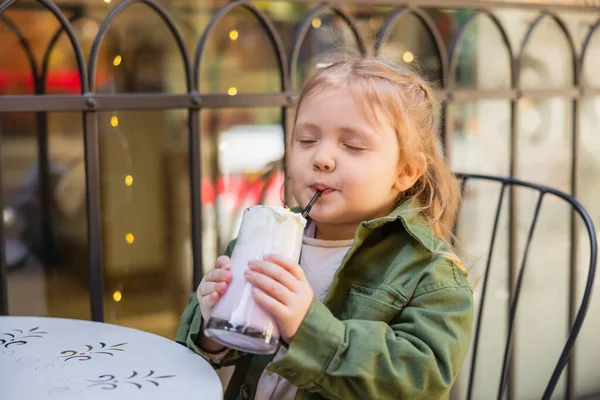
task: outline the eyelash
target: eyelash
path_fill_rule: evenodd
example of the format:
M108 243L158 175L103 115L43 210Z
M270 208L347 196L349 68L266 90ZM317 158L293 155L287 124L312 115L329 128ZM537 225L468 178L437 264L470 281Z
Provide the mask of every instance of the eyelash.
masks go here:
M316 142L316 140L312 139L297 139L297 141L301 144L311 144Z
M349 145L345 145L345 147L349 150L353 152L360 152L364 150L363 148L353 146Z
M344 145L349 151L358 153L363 151L366 149L346 144ZM307 145L312 144L318 142L314 139L304 139L298 138L297 140L299 144Z

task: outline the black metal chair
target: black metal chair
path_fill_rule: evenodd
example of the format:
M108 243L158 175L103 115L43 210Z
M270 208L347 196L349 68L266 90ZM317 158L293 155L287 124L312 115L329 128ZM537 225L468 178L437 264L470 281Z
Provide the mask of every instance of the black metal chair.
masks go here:
M528 254L544 196L552 195L563 200L569 204L574 214L579 215L588 233L590 245L590 252L589 271L581 303L575 315L575 319L568 333L568 338L544 392L542 399L550 399L569 358L586 315L590 301L596 268L597 248L597 240L595 230L590 216L580 203L571 196L555 189L511 178L472 174L456 174L461 182L462 193L464 193L466 184L470 181L484 181L500 183L501 187L487 259L484 272L480 306L480 311L476 321L472 356L468 384L467 398L472 399L474 377L475 375L483 311L483 307L485 303L491 262L497 235L498 223L507 188L522 187L532 189L539 193L538 198L519 269L510 305L508 320L508 334L505 347L498 394L498 400L502 399L507 385L508 377L508 366L511 356L514 323ZM571 257L572 264L575 258Z

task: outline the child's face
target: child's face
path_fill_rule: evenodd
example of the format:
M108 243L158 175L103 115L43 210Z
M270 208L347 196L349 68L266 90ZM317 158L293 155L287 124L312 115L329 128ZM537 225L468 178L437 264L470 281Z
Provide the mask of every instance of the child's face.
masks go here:
M311 218L318 223L358 224L362 221L384 216L390 212L399 192L395 186L398 179L399 148L396 136L390 124L384 124L384 129L373 125L351 93L344 90L329 89L313 95L305 100L298 111L298 115L289 156L289 173L294 196L302 207L308 203L318 189L324 191L310 213Z

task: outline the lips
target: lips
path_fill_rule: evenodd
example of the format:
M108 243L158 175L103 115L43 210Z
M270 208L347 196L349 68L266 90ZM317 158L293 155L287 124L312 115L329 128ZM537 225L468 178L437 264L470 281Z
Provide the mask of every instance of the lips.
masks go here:
M323 195L324 194L327 194L333 192L335 189L329 187L323 184L316 184L311 186L311 187L315 192L317 191L321 191Z

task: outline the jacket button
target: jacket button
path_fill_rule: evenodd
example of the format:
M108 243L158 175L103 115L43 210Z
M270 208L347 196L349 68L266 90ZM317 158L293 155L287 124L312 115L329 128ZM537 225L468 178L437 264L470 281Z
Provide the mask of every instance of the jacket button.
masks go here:
M240 391L241 397L244 399L249 399L250 397L250 389L248 385L246 384L245 384L241 386Z

